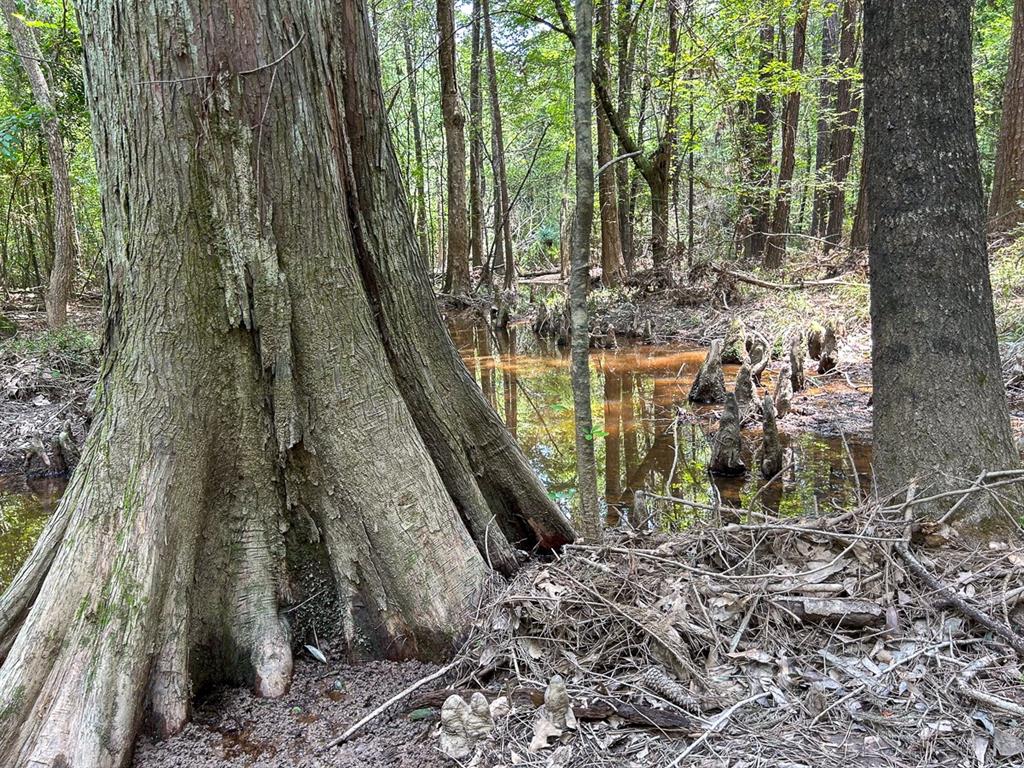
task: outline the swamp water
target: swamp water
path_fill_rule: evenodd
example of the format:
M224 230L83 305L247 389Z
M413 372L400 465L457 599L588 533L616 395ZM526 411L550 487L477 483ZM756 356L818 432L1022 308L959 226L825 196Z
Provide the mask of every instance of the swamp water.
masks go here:
M738 478L710 478L706 470L711 448L707 434L714 427L719 407L689 405L686 396L706 351L682 346L635 346L593 351L591 357L594 436L601 494L609 526L628 521L641 526L682 527L702 510L661 501L655 496L671 496L700 506L747 507L754 499L780 514L800 514L856 504L859 484L866 489L870 470L870 444L862 440L849 440L807 432L783 437L788 464L782 478L766 485L753 472ZM568 512L572 505L575 479L574 430L568 351L534 336L527 328L516 328L497 336L487 326L457 324L451 334L468 369L514 435L554 500ZM27 480L19 477L0 478L0 590L10 583L58 502L67 482L60 478ZM637 490L651 495L644 518L639 520L634 505ZM759 438L757 431L747 431L747 465L752 466L751 451ZM737 366L726 366L727 385L731 387ZM774 388L768 373L764 383ZM857 474L850 472L851 458Z
M624 517L635 525L682 526L705 506L745 508L755 499L778 514L793 515L857 504L860 490L869 488L871 452L870 441L808 432L782 436L788 466L780 479L766 485L754 471L738 478L709 477L707 469L711 451L709 436L715 430L721 406L693 405L686 398L707 350L674 345L658 346L631 345L591 352L591 394L599 488L609 525L618 525ZM532 334L527 326L497 334L486 326L458 324L451 334L467 367L519 443L551 495L566 511L571 506L575 481L574 421L569 373L569 351ZM760 440L760 425L744 431L746 465L753 467L753 452ZM637 490L649 495L643 520L631 515ZM726 385L731 389L738 366L725 365ZM666 503L654 497L671 497L692 502L695 507ZM768 371L761 382L774 393L774 373Z

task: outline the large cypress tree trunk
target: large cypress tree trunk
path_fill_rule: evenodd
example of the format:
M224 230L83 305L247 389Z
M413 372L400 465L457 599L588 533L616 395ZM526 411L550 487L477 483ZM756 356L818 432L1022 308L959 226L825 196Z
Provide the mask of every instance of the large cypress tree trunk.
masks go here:
M68 169L59 122L46 78L41 65L43 58L32 32L20 17L14 0L0 0L0 5L19 58L25 70L34 99L40 110L40 123L46 143L47 157L52 183L53 204L55 211L52 229L54 248L52 267L45 299L48 326L52 329L58 329L66 323L67 305L71 296L78 257L79 244Z
M922 3L912 0L867 0L865 7L866 140L872 165L868 178L874 402L874 465L881 493L901 492L913 479L922 490L969 485L982 470L1011 467L1017 463L1000 369L984 232L984 208L974 121L971 63L971 0ZM960 515L986 532L1014 524L990 505L965 507Z
M281 694L288 686L292 657L284 606L302 599L300 569L321 562L334 593L340 633L352 648L395 657L443 654L465 622L466 610L488 579L488 563L507 573L519 562L516 548L557 545L573 535L457 356L437 313L387 129L373 40L363 3L305 0L184 2L84 0L78 4L104 207L108 263L107 330L94 424L67 492L31 557L0 601L0 648L9 649L0 672L0 765L124 767L143 717L167 734L183 727L193 688L218 680L249 682L263 695Z
M1003 108L996 154L993 182L989 204L989 228L994 232L1007 232L1024 221L1024 134L1024 0L1015 0L1011 43L1010 60L1003 93Z
M456 46L454 16L454 0L437 0L437 15L439 42L438 53L442 108L446 149L448 204L448 229L446 289L456 294L469 293L469 240L466 199L465 118L463 111L457 82L456 65Z

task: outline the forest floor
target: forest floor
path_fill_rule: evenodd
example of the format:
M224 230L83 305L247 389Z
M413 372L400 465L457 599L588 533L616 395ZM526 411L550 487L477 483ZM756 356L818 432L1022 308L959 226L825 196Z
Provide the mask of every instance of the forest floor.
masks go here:
M1007 543L981 552L945 541L942 530L929 532L941 547L923 558L927 581L901 555L903 507L839 510L828 520L753 520L745 525L713 521L672 537L633 534L601 548L573 547L555 561L533 563L497 598L481 608L457 667L401 699L338 748L324 749L344 729L437 668L419 663L344 664L328 652L326 665L300 652L291 692L272 702L238 689L218 690L198 701L192 721L181 734L166 741L139 740L135 768L204 768L208 766L535 766L899 766L1024 765L1024 675L1006 640L960 610L966 600L1002 626L1021 628L1024 619L1023 552ZM779 286L756 285L780 280L735 269L731 275L707 270L690 276L685 288L660 288L642 276L626 289L593 291L594 343L702 344L723 336L735 318L778 350L787 333L831 321L839 331L838 367L802 393L789 427L863 435L870 431L870 329L864 264L847 264L837 278L835 265L810 261L790 269ZM53 453L61 430L81 441L88 423L87 397L98 372L99 303L91 300L75 306L69 331L45 333L43 309L22 295L4 305L1 314L18 324L17 334L0 342L0 472L56 472L63 457ZM1024 276L1016 246L995 254L993 276L1004 369L1018 433L1024 432L1024 307ZM471 692L483 692L492 715L470 723L485 737L469 745L447 735L443 744L457 759L444 757L438 723L441 704L453 692L469 701ZM548 289L535 286L533 300L517 304L512 322L531 324ZM470 706L451 703L448 719L464 725ZM572 714L559 709L563 686ZM469 311L488 314L490 303L478 303Z

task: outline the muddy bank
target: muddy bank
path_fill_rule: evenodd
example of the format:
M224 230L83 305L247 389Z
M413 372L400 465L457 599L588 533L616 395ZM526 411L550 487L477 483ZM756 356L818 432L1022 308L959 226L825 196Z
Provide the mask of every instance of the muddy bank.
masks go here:
M98 376L100 303L96 300L76 302L69 308L69 325L60 332L47 332L45 322L45 312L29 294L20 294L5 304L2 313L8 330L0 340L0 475L13 474L35 478L66 475L77 459L77 452L85 438L89 421L88 398Z

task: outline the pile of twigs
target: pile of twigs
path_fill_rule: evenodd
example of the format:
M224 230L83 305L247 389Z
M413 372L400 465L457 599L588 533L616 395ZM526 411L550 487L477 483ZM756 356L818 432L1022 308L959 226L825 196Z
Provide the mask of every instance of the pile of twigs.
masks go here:
M1024 759L1024 678L1024 639L1024 549L1018 544L921 548L908 542L906 503L889 507L871 506L825 519L774 519L751 513L741 525L709 521L676 536L623 534L598 546L569 546L558 559L526 569L482 616L470 642L474 666L449 688L410 696L407 708L437 706L452 692L508 696L511 707L473 757L476 765L582 766L951 766L1020 765ZM564 679L575 715L576 726L541 732L544 690L556 675Z

